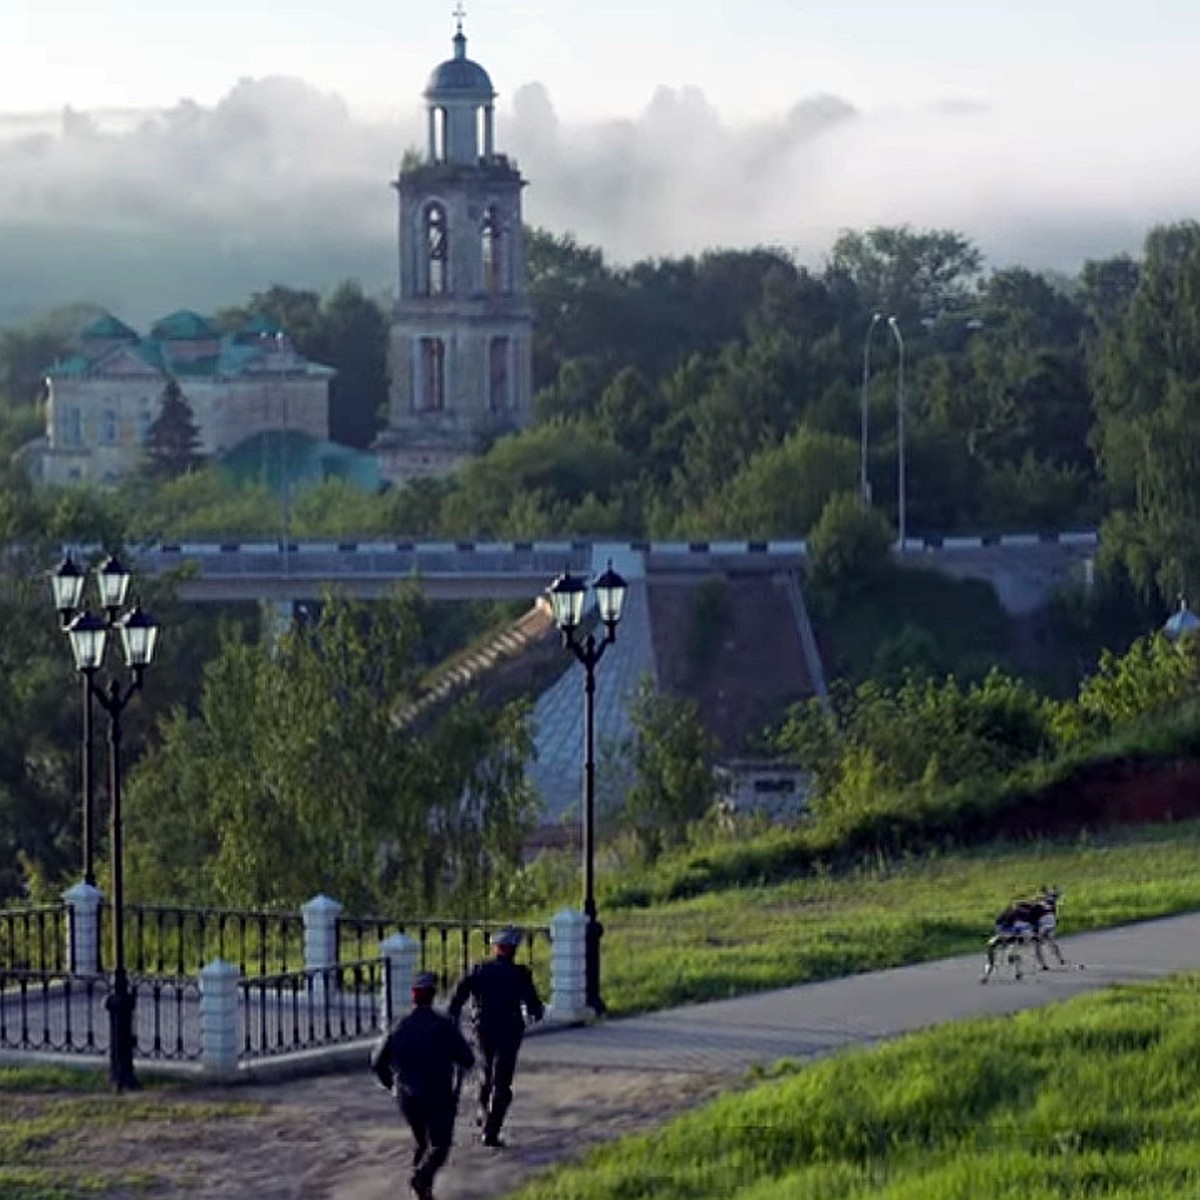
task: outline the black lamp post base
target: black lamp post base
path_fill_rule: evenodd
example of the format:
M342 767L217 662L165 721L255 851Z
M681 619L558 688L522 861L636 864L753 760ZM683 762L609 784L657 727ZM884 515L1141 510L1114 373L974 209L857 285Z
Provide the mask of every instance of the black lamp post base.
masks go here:
M600 941L603 934L603 926L593 913L587 914L587 922L585 930L585 1004L597 1017L605 1014L606 1008L600 994Z
M115 1091L136 1090L141 1087L134 1072L133 1061L134 1040L133 1031L133 1017L136 1001L135 996L122 988L108 995L105 1003L109 1014L110 1034L109 1081Z

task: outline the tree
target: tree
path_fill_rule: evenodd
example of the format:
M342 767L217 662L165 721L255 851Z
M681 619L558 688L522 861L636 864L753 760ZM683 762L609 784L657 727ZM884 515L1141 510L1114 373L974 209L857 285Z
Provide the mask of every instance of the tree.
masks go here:
M831 497L821 513L820 518L808 536L809 576L814 586L826 589L839 596L849 596L870 587L888 565L893 533L885 518L875 509L865 509L858 497L847 491Z
M130 780L128 808L131 891L241 906L294 905L322 890L356 910L431 911L454 885L442 867L462 863L483 845L494 863L513 865L533 810L532 792L523 784L522 769L531 749L523 716L513 710L486 711L468 696L430 726L417 729L403 717L417 695L421 609L415 592L407 591L369 607L328 596L314 628L293 628L271 645L229 635L205 670L203 692L195 718L178 713L163 725L161 744ZM163 844L179 849L171 860L158 852Z
M330 391L330 437L335 441L359 448L368 448L382 426L387 404L387 320L379 303L365 296L357 281L345 281L325 299L319 315L323 362L337 370Z
M1125 516L1108 527L1121 529L1125 568L1144 593L1171 599L1179 588L1193 589L1200 574L1200 555L1196 535L1200 506L1200 435L1196 434L1200 402L1200 224L1190 221L1154 229L1148 236L1137 288L1121 316L1104 328L1091 366L1098 420L1096 435L1099 459L1114 502L1113 517Z
M905 330L914 328L921 318L936 318L945 311L961 307L969 297L971 286L982 267L982 253L967 239L954 231L940 230L914 232L908 227L875 227L865 232L843 231L830 251L830 271L845 274L855 285L863 311L895 316Z
M647 680L642 682L635 698L631 716L635 732L630 753L636 777L620 809L621 819L632 828L647 859L653 861L663 850L683 841L689 825L705 815L719 796L713 772L717 744L699 720L698 709L694 700L657 694Z
M199 450L201 439L190 405L184 396L177 380L173 376L168 378L162 393L160 413L148 429L146 442L147 468L151 476L159 480L170 480L194 471L204 459Z

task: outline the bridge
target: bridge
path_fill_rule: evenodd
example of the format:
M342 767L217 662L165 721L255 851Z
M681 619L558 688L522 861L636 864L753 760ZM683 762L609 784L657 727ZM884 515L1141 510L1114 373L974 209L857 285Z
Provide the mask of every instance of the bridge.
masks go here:
M316 601L330 587L360 599L377 598L404 581L416 581L430 599L534 598L564 569L583 574L602 569L609 559L630 583L681 573L773 574L802 568L809 554L805 540L621 541L607 539L547 541L281 540L250 539L163 543L132 549L128 555L136 569L154 575L175 574L179 598L198 602L259 601L289 602ZM929 567L960 578L979 578L992 584L1004 609L1017 615L1035 610L1055 588L1074 578L1084 578L1099 540L1095 531L984 536L909 538L894 551L906 564Z

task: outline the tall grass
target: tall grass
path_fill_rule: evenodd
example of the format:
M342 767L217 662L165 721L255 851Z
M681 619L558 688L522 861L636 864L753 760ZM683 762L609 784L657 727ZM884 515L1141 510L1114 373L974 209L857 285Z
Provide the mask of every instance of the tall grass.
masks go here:
M643 1011L980 950L998 911L1010 900L1048 883L1062 888L1061 931L1065 934L1200 909L1200 821L1166 826L1147 826L1053 841L1003 844L980 849L871 860L845 872L824 871L779 883L728 888L642 908L602 909L604 994L613 1014Z
M835 1200L870 1197L904 1200L1068 1200L1085 1197L1192 1200L1200 1188L1200 1109L1195 1104L1200 1072L1200 976L1187 976L1151 985L1119 989L1013 1017L973 1021L908 1037L870 1050L850 1051L808 1067L777 1067L776 1078L724 1097L656 1131L593 1150L583 1164L555 1170L517 1193L518 1200L729 1200Z

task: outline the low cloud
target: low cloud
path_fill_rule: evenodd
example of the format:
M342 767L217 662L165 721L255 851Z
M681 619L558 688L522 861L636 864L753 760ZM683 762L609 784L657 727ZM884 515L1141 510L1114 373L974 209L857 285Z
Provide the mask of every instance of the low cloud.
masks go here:
M781 245L818 270L840 229L906 223L922 228L953 228L974 240L992 263L1073 272L1087 259L1137 251L1151 225L1187 216L1200 206L1200 153L1167 138L1126 138L1118 155L1112 123L1074 120L1072 114L1004 113L969 99L919 110L863 112L835 96L809 96L786 111L749 124L728 124L697 88L661 89L636 119L571 123L561 121L544 86L522 86L498 115L498 145L517 160L528 183L526 220L601 247L611 262L760 244ZM243 80L214 107L183 101L167 111L0 116L0 323L20 321L47 307L78 301L99 303L138 325L181 306L206 311L243 300L276 282L323 291L349 277L380 296L396 288L395 197L388 185L406 148L421 145L425 126L418 110L392 122L369 121L353 115L341 99L295 79Z

